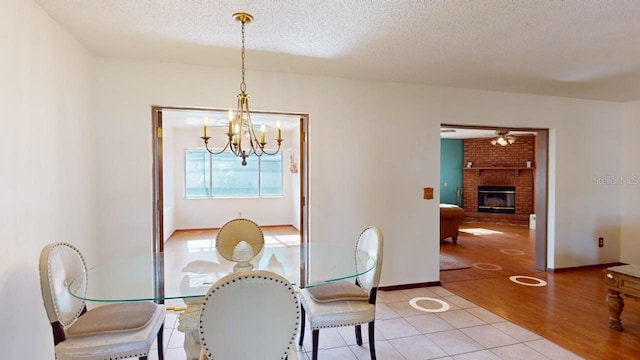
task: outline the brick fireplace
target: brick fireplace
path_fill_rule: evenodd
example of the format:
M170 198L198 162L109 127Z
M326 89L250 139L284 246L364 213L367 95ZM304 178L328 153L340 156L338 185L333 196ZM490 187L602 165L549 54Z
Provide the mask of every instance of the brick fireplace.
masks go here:
M529 216L534 210L534 171L535 136L518 136L516 142L507 146L493 146L488 138L464 139L464 161L465 167L463 174L464 221L471 222L486 222L510 224L526 226L529 224Z

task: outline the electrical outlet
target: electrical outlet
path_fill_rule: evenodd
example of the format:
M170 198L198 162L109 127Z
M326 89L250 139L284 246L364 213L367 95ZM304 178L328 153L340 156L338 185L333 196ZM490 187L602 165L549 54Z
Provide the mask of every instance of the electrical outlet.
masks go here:
M598 240L598 245L599 247L603 247L604 245L604 239L603 237L599 237Z
M423 198L429 200L429 199L433 199L433 188L424 188L423 191Z

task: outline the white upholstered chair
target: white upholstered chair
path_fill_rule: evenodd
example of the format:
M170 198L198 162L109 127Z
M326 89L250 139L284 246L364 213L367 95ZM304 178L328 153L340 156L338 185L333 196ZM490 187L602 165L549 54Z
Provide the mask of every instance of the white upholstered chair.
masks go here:
M88 311L84 300L79 299L71 295L68 290L69 284L86 270L85 262L79 250L73 246L65 243L55 243L45 246L41 252L39 268L42 294L45 307L53 332L55 355L56 360L105 360L131 358L147 359L154 338L158 338L158 357L163 360L162 337L165 314L165 308L152 302L116 303L98 307ZM81 292L86 292L86 281L83 281L84 288Z
M238 218L229 221L223 225L216 235L216 249L221 256L228 260L233 260L233 252L234 248L239 242L244 241L251 245L254 255L256 255L263 249L265 241L263 233L261 229L256 223L251 220L242 218Z
M203 302L200 320L200 338L202 346L201 360L237 360L262 359L267 360L286 359L291 346L294 342L300 318L298 299L292 285L284 278L272 272L262 270L260 271L245 271L234 273L223 278L211 286Z
M312 359L317 360L318 352L319 330L323 328L355 326L356 343L362 346L361 324L368 323L368 334L371 359L375 360L374 324L376 296L382 267L383 251L383 234L377 227L368 227L360 234L356 249L367 253L369 263L364 266L376 265L373 269L357 277L355 282L344 280L308 288L301 289L299 294L302 322L301 320L299 346L303 344L305 324L305 314L309 321L309 325L312 332ZM361 263L356 260L356 268L358 272L362 272Z

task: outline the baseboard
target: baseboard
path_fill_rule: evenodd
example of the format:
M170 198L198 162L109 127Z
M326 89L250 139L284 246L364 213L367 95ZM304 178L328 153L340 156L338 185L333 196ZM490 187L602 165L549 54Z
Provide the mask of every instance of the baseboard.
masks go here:
M582 270L593 269L602 268L604 269L612 266L625 265L625 263L615 262L614 263L600 264L581 266L574 267L560 268L550 269L552 268L550 268L546 270L555 273L565 272L567 271Z
M388 291L401 290L417 288L428 287L437 286L441 286L441 282L440 281L437 281L433 282L418 283L408 284L396 285L390 286L378 287L379 290L384 291Z

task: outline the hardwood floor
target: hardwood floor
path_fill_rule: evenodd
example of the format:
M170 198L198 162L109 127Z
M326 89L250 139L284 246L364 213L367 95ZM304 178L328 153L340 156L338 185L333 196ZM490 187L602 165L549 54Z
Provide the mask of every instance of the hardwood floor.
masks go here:
M587 359L640 359L640 302L625 296L625 307L622 315L623 333L608 328L608 311L605 302L606 291L603 285L604 280L603 267L586 268L552 272L535 270L533 266L534 232L524 227L502 226L482 224L463 224L463 230L475 229L484 235L474 235L463 232L454 246L448 239L441 244L441 253L455 256L470 265L480 263L482 268L495 268L487 264L500 265L500 270L484 270L473 267L465 269L441 271L441 281L444 288L508 320L540 335L562 346ZM529 276L546 281L548 285L543 287L523 286L508 280L511 275ZM505 249L518 251L499 252ZM524 254L514 255L521 250Z

